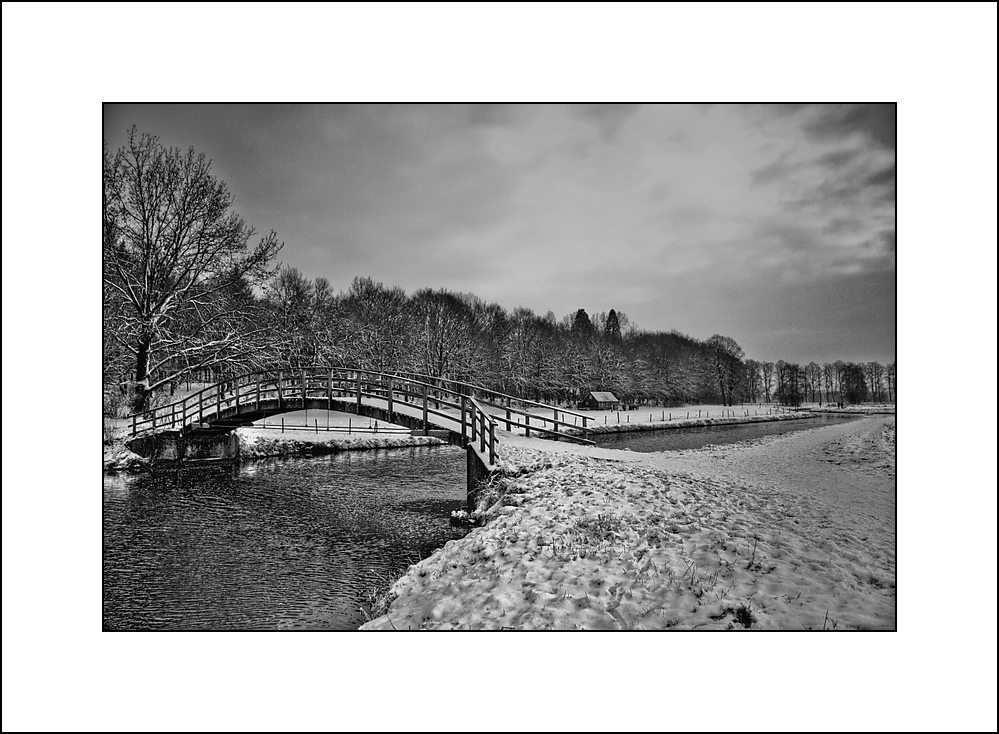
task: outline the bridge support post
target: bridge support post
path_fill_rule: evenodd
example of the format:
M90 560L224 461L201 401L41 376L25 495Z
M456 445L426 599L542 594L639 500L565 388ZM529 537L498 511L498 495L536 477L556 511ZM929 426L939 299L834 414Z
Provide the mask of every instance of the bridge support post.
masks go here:
M467 438L466 423L466 398L463 394L460 399L461 411L461 436L463 441Z
M332 410L333 384L333 379L334 371L332 367L329 372L327 392L328 404L328 411ZM329 419L327 415L327 423Z
M358 415L360 415L362 396L362 391L361 374L358 370L356 373L356 399L357 411Z
M428 419L428 388L425 383L422 388L422 418L425 430L429 428Z
M489 453L490 465L495 466L495 424L490 422L489 435Z
M481 458L471 445L466 448L467 481L466 486L466 507L469 512L474 511L479 491L482 486L487 483L492 473L484 464Z
M387 380L387 393L388 415L388 421L392 423L393 415L393 382L391 376Z
M282 388L283 378L283 371L279 370L278 373L277 389L278 395L278 409L280 410L283 406L283 392Z

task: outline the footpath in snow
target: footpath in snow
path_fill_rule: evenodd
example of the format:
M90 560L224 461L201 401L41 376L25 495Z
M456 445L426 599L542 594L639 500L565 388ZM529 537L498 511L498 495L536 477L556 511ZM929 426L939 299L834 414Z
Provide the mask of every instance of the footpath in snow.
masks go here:
M479 505L486 524L415 565L389 590L384 613L360 629L895 629L895 418L880 416L738 444L692 451L645 454L537 440L501 432L502 472Z

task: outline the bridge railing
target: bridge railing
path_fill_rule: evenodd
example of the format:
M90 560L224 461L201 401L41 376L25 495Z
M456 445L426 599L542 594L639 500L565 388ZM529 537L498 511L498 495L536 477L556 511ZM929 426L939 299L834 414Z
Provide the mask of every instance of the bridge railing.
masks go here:
M472 397L468 397L467 400L471 408L469 412L470 441L474 445L478 434L480 454L488 455L490 465L495 465L496 460L495 419L485 411L479 403ZM465 437L465 410L462 409L462 436Z
M572 434L580 433L584 438L589 432L588 421L592 420L592 416L510 395L472 384L453 380L422 375L416 373L394 372L395 375L427 385L435 390L453 394L477 396L481 402L505 412L505 417L500 419L508 432L515 426L525 429L525 435L530 436L532 431L555 438L565 437L578 440L578 436ZM543 413L552 410L552 417L546 417ZM532 425L531 419L542 423ZM566 416L573 418L571 423L567 420Z
M533 432L558 439L562 437L586 443L593 443L576 435L580 430L578 423L582 418L582 436L586 436L588 416L497 392L471 384L411 373L383 372L354 368L312 366L302 368L273 370L250 373L214 384L172 403L154 408L128 417L132 435L154 429L183 428L236 416L244 412L260 412L261 405L275 401L282 410L306 409L309 400L324 400L331 409L334 401L353 400L359 407L366 398L385 401L391 415L397 402L421 407L424 426L431 415L461 423L463 436L466 426L466 413L477 416L468 425L479 424L481 434L487 423L494 435L498 421L502 421L508 431L516 427L523 428L528 436ZM491 414L484 405L503 412L500 418ZM538 415L539 411L552 411L552 416Z

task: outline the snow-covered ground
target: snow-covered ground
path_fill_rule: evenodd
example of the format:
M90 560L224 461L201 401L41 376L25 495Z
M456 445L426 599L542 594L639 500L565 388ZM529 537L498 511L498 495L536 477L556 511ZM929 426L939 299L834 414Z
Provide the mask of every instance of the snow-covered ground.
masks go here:
M658 454L643 454L500 434L503 475L485 495L481 508L486 524L415 565L390 589L388 612L361 629L895 629L895 418L869 417L859 421L766 438L744 444Z
M443 445L447 442L434 437L409 435L405 433L390 434L384 433L329 433L321 429L317 433L305 430L284 433L271 429L243 427L236 430L240 443L240 460L244 461L268 457L306 455L344 451L434 445Z

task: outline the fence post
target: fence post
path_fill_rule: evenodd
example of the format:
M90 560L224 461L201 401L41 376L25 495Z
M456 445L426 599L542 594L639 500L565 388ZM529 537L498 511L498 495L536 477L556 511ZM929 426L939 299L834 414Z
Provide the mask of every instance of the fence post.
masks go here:
M359 416L360 414L362 395L362 389L361 374L358 370L356 373L356 398L357 412Z
M333 386L333 375L334 371L333 368L330 368L328 380L327 393L328 391L328 413L332 408ZM328 421L328 415L327 417L327 423Z
M555 441L558 441L558 429L559 431L558 424L558 410L555 408L554 413L553 430L556 435L553 437Z
M495 427L494 423L490 423L489 450L489 457L490 465L495 465Z
M484 412L478 410L478 414L481 422L480 427L480 451L484 453L486 445L486 417Z
M461 434L463 441L466 439L466 398L463 394L460 398L461 414Z
M425 383L422 387L422 417L425 430L429 428L428 419L428 387Z
M473 406L470 410L470 418L469 422L470 432L470 441L474 443L476 436L476 410Z
M509 399L508 401L508 406L505 412L506 424L506 429L508 432L511 431L511 411L509 407Z
M392 422L393 416L393 381L391 377L388 377L387 382L387 392L388 414L389 422Z
M283 397L283 391L282 387L283 379L283 371L279 369L278 374L277 388L278 394L278 409L280 410L283 406L282 407Z
M527 414L525 414L525 436L530 438L530 416Z

